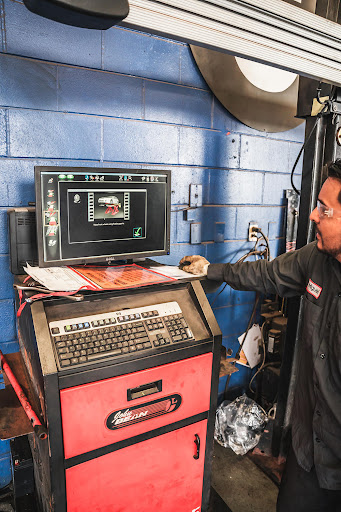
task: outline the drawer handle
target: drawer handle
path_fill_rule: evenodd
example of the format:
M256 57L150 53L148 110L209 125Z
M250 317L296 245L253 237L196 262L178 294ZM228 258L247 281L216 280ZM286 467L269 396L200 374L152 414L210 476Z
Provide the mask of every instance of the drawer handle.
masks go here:
M127 390L127 400L129 401L145 397L158 392L162 391L162 380L158 381L141 385L135 388L131 388Z
M195 438L194 442L196 446L196 454L192 457L196 460L198 460L200 455L200 438L198 434L195 434Z

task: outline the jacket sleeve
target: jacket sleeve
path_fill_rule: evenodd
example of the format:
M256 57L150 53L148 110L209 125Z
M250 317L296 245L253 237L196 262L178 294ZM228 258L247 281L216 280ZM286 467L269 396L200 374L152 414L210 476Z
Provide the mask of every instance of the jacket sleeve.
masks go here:
M298 250L283 254L269 262L265 260L259 260L252 262L244 262L233 264L209 264L207 278L212 280L225 281L233 288L239 290L257 291L266 294L278 294L282 297L290 297L304 293L307 281L307 272L309 261L314 251L317 251L316 241Z

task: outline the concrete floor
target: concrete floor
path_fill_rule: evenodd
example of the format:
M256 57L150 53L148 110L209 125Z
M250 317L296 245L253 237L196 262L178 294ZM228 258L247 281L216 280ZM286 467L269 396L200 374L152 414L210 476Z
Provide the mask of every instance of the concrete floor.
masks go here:
M275 512L278 488L247 456L236 455L230 448L224 448L215 442L212 473L212 486L231 510L231 512Z

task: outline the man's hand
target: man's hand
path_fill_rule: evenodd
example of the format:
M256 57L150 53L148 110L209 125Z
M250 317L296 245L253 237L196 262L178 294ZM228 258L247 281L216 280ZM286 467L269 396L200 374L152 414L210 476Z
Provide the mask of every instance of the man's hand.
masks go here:
M207 259L201 256L197 255L193 255L191 256L186 256L181 259L179 263L180 268L185 271L192 274L197 275L202 273L206 275L208 266L211 263ZM189 262L189 264L185 263Z

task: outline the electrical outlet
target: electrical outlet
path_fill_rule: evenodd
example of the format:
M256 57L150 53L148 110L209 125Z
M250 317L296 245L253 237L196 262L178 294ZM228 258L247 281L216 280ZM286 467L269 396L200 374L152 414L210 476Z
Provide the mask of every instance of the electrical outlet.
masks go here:
M248 241L251 242L256 242L258 237L257 236L257 232L253 230L258 229L258 224L253 222L249 222L248 237Z

